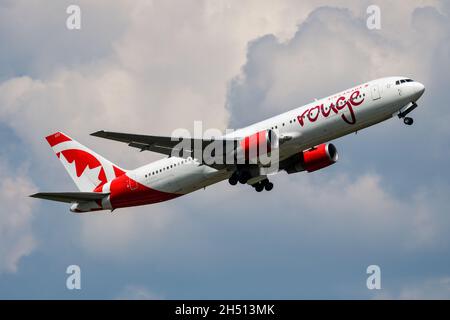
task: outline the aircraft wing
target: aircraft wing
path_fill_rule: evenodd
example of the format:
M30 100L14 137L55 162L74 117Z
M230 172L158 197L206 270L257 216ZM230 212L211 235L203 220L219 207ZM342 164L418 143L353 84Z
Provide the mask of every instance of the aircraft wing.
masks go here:
M111 132L102 130L91 134L93 136L125 143L132 147L145 151L151 151L169 156L173 156L185 158L192 157L194 159L196 154L201 154L205 156L209 155L210 153L203 154L206 147L210 146L212 151L222 150L224 159L228 159L228 157L234 155L230 153L239 149L243 140L249 137L242 137L228 138L222 137L211 139L203 139L178 137L156 136ZM286 136L278 137L272 130L268 130L269 141L278 147L278 143L283 143L290 140L292 136ZM208 161L209 159L202 158L204 164L219 170L226 168L231 169L235 169L235 164L219 164L212 161ZM213 158L216 154L211 153ZM255 133L253 136L261 133Z
M83 192L64 192L60 193L37 193L29 196L31 197L54 201L69 203L88 201L102 200L105 197L109 195L109 193L84 192Z
M185 158L189 157L193 157L195 151L203 151L205 147L214 142L218 143L222 142L224 144L229 143L233 144L232 151L236 148L239 142L239 139L202 139L178 137L156 136L132 134L115 132L110 132L102 130L91 134L93 136L117 141L126 143L130 146L140 149L142 151L152 151L170 156L174 155ZM224 146L223 150L229 150ZM179 144L183 141L182 145Z

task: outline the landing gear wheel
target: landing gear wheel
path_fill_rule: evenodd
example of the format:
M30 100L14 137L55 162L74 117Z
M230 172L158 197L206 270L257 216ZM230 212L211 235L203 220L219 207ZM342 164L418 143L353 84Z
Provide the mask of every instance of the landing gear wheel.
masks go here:
M273 183L269 182L267 183L266 183L264 187L266 191L271 191L273 188Z
M251 177L251 175L247 172L243 172L239 175L239 179L238 179L241 184L246 184Z
M263 191L264 187L262 184L259 183L255 185L255 189L258 193L259 192Z
M413 119L409 117L405 117L404 120L403 119L405 125L411 125L415 122L414 121Z
M234 185L233 186L237 184L238 182L238 180L236 176L234 175L232 175L229 179L228 181L230 185Z

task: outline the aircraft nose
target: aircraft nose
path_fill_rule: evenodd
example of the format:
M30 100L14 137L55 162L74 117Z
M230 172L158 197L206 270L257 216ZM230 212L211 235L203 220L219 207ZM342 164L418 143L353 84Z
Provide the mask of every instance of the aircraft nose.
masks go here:
M425 91L425 87L422 83L418 82L416 82L415 81L413 90L414 94L414 101L416 101L423 95Z
M421 97L425 91L425 87L422 83L418 82L416 83L417 87L416 89L418 94L420 94Z

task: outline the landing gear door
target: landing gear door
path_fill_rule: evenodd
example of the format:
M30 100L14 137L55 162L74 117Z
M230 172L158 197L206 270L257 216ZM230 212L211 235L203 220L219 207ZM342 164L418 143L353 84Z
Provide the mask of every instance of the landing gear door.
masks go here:
M379 90L379 86L377 85L373 85L371 88L372 99L375 100L377 100L381 98L380 92Z

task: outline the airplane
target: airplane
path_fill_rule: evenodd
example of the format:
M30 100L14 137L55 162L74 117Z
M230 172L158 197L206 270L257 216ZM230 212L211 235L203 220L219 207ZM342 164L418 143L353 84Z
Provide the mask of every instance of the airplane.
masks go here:
M314 172L338 162L338 150L330 141L395 117L402 119L405 125L413 125L413 119L407 116L418 106L417 102L425 90L424 85L407 77L386 77L365 83L235 131L215 138L193 138L156 136L100 131L90 134L93 136L122 142L141 151L151 151L169 156L133 170L126 170L114 164L61 132L57 132L45 138L77 186L80 192L69 192L35 193L31 197L67 203L71 204L70 211L80 213L107 210L151 204L171 200L227 179L230 185L248 184L258 192L273 190L273 185L268 176L284 171L290 174L301 172ZM211 153L210 158L198 156L213 144L227 147ZM267 164L259 159L276 153ZM226 161L210 161L215 158L226 157ZM270 172L267 167L275 168Z

